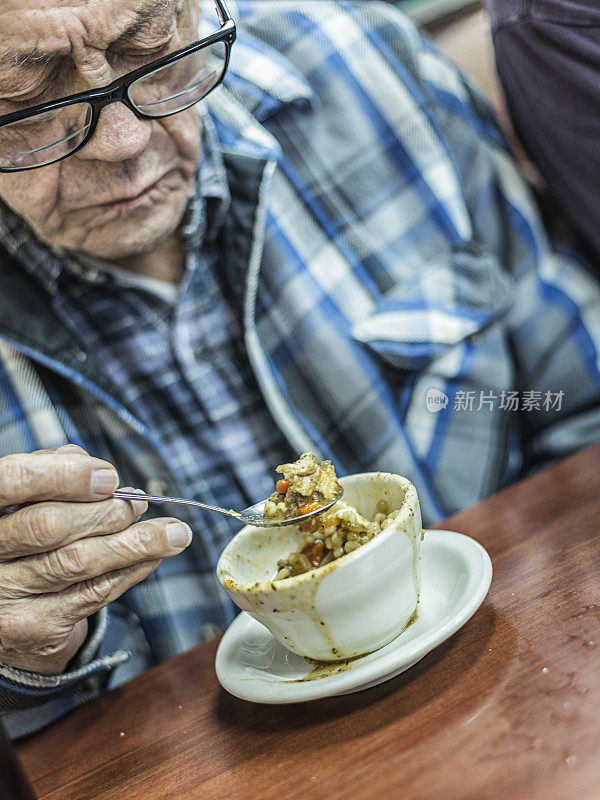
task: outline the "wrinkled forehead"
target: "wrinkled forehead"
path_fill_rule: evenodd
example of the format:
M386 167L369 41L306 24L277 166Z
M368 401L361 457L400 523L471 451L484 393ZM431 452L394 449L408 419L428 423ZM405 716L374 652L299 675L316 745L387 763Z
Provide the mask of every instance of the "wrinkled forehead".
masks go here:
M43 60L45 55L65 55L81 46L100 49L105 49L119 40L147 34L158 37L166 35L172 27L175 15L184 7L193 5L195 0L0 0L0 65L22 64L22 56L29 57L32 61Z

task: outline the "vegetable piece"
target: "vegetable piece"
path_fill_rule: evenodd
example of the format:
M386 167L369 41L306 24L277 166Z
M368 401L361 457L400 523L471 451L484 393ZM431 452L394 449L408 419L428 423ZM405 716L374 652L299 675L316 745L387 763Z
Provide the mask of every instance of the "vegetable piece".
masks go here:
M276 489L277 493L282 494L286 494L289 488L290 484L288 480L284 479L279 479L276 484Z
M318 567L320 564L324 554L325 546L324 542L320 539L316 539L315 541L307 545L302 551L308 558L313 567Z
M291 575L294 576L310 571L311 567L310 561L307 556L303 553L298 555L298 560L293 564L292 569Z
M317 516L310 518L299 523L298 526L300 530L306 533L315 533L319 529L321 522L321 516L317 515Z
M298 515L301 516L312 512L322 507L322 504L317 501L313 501L303 505L298 508Z

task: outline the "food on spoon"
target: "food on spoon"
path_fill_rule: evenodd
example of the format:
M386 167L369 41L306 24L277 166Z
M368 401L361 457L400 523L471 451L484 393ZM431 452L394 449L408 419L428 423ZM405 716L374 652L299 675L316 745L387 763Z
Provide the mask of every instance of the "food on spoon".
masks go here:
M372 521L366 519L353 507L340 500L329 509L298 524L304 535L300 549L278 562L275 580L280 580L306 572L324 565L351 552L369 541L397 517L400 510L390 510L385 500L377 504L377 513ZM276 490L265 503L264 515L267 519L284 520L310 513L317 510L338 496L342 488L337 479L334 467L329 460L320 462L313 453L304 453L296 462L280 465L275 470L284 476L276 482Z
M310 530L305 527L307 523L301 523L300 527L304 533L302 544L299 550L289 554L287 558L278 561L276 574L274 580L280 580L301 574L325 565L359 548L391 524L398 517L399 509L390 511L387 503L382 500L377 503L377 511L372 521L367 520L353 507L342 501L338 501L332 508L315 518L318 522L318 527L311 526Z
M341 488L331 461L319 461L313 453L303 453L296 462L279 465L275 470L284 477L276 482L276 490L265 503L264 518L272 520L284 520L310 513L327 504L340 494ZM314 518L306 521L312 527L319 527Z

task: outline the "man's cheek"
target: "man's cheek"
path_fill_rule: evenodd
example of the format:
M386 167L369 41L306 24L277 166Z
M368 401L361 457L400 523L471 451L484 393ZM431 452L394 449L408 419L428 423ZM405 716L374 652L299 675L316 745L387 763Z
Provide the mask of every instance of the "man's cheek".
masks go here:
M193 107L174 116L161 119L161 123L170 139L175 143L179 156L189 163L194 170L199 156L199 152L201 133L201 123L197 108Z
M7 173L0 175L0 198L15 212L28 222L35 229L40 231L49 223L59 200L58 181L59 169L57 164L35 170L11 174Z

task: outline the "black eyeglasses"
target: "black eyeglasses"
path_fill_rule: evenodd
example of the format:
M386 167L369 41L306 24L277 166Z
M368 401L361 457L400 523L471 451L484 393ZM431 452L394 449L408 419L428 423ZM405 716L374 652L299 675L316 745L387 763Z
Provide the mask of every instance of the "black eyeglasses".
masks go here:
M222 0L214 0L217 14L221 26L218 31L129 73L105 87L75 94L58 100L0 116L0 172L14 172L33 169L51 164L70 156L86 144L94 133L102 107L114 102L122 102L140 119L162 118L181 112L203 99L221 83L228 67L231 47L236 37L236 26Z

